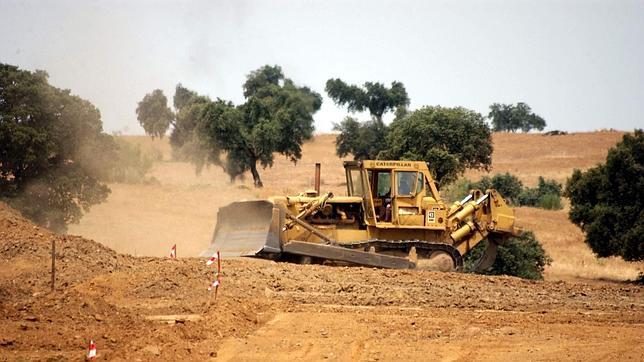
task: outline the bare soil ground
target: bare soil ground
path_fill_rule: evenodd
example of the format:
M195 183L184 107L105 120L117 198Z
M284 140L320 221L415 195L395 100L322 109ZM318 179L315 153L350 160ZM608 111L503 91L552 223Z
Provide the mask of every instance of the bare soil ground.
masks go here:
M482 360L608 360L639 360L644 353L644 297L641 287L633 284L530 281L509 277L490 277L466 274L289 264L253 259L230 259L223 262L224 279L216 299L206 288L214 273L201 259L134 257L118 254L95 242L77 237L59 236L34 226L0 204L0 316L3 327L0 331L0 360L82 360L91 338L96 342L100 358L110 360L322 360L446 360L459 361ZM49 247L52 239L57 241L58 274L56 291L49 292Z
M566 212L521 208L517 211L519 222L535 232L555 261L546 271L546 281L529 281L511 277L493 277L465 274L288 264L254 259L224 259L223 266L224 280L216 298L206 288L215 276L203 259L188 257L196 255L209 243L217 208L240 198L254 198L311 188L313 164L319 159L323 164L323 188L342 193L344 181L340 162L333 153L332 136L321 136L305 146L303 160L295 166L280 158L273 169L261 173L267 187L259 192L249 187L250 181L231 183L219 169L211 168L198 177L188 164L167 161L156 164L153 172L158 184L114 185L108 202L97 206L71 231L84 237L57 235L33 225L2 203L0 209L0 360L83 360L91 338L97 343L99 359L112 360L356 360L436 360L459 361L484 360L641 360L644 350L644 297L641 286L621 281L636 276L643 266L616 259L597 260L583 243L583 235L566 218ZM544 177L568 173L574 167L586 168L602 160L607 149L622 137L614 133L584 134L585 142L604 145L603 153L593 151L572 164L544 163ZM57 242L57 290L49 292L51 240ZM495 163L511 152L513 142L500 142L503 138L526 135L496 135ZM509 162L527 183L536 181L529 168L509 157ZM156 147L168 157L168 143L136 138L145 147ZM549 150L576 146L566 138L578 135L559 136ZM172 244L178 244L179 260L171 260L166 257ZM535 139L518 140L538 146L540 135L527 135ZM536 156L526 151L527 163Z

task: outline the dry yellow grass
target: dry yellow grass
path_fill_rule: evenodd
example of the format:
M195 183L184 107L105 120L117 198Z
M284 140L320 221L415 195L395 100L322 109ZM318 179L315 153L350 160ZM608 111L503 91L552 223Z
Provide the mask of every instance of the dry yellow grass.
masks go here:
M148 155L161 154L163 161L170 161L172 158L172 149L170 144L168 138L159 139L158 137L153 139L147 136L118 136L139 147L143 153Z
M517 220L521 226L528 230L532 230L546 251L553 260L551 265L545 270L545 278L551 280L585 279L592 280L610 280L619 281L636 279L640 271L644 270L644 263L632 263L616 257L606 258L596 258L589 247L584 242L584 236L580 229L570 222L567 217L568 210L546 210L535 208L522 207L516 209Z
M161 185L110 185L112 192L107 202L96 206L76 225L70 226L70 232L92 238L125 253L160 256L168 254L170 246L176 242L180 255L195 256L208 245L213 232L217 209L235 200L261 198L271 195L292 194L313 187L314 163L322 163L322 190L341 194L346 192L342 161L334 154L334 135L320 135L304 145L302 159L295 165L278 154L273 167L260 171L265 187L259 190L253 188L250 176L232 183L219 167L210 167L197 176L190 164L171 161L171 150L167 139L153 141L147 137L126 137L129 141L139 144L144 152L161 152L165 161L156 163L151 173ZM493 134L495 146L492 173L509 171L518 175L525 184L532 185L542 176L564 182L574 168L586 169L604 160L608 149L620 140L623 134L618 132L596 132L547 137L533 134ZM518 208L517 214L518 223L528 229L533 230L554 261L545 273L547 279L569 279L574 278L608 280L626 280L635 278L640 270L644 270L644 263L629 263L617 258L597 259L583 241L583 235L579 229L567 220L567 211L551 211L529 208ZM466 176L475 179L481 176L481 172L468 172Z
M526 186L534 186L540 176L563 183L571 175L573 168L586 169L599 163L604 162L608 149L620 141L624 134L623 132L602 131L598 132L577 133L561 136L545 136L534 134L495 133L493 136L494 148L492 169L488 172L474 171L466 172L465 177L475 180L486 174L493 175L497 173L509 172L517 175Z

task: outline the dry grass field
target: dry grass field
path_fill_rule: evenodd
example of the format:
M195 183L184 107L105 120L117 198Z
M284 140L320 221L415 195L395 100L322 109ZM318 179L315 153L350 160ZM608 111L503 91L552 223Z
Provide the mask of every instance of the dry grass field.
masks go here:
M576 133L559 136L543 136L539 134L505 133L497 133L493 135L494 148L492 168L488 174L504 173L508 172L517 175L526 186L534 186L540 176L563 183L571 175L573 168L587 169L605 160L607 150L621 140L624 132L605 131ZM466 172L465 177L475 180L487 172L470 171Z
M342 161L334 153L334 135L320 135L304 145L302 158L296 165L277 155L273 167L260 171L265 187L259 190L252 187L252 177L232 182L219 167L212 166L196 176L193 166L187 163L171 161L171 150L167 141L140 136L127 137L128 141L138 144L145 153L162 153L164 161L154 164L151 174L159 183L147 184L111 184L112 192L107 202L96 206L76 225L71 226L69 232L94 239L118 251L134 255L165 256L172 244L177 243L179 255L196 256L209 244L215 223L217 209L235 200L261 198L278 194L291 194L313 187L313 173L315 161L322 163L322 189L339 194L346 194ZM491 174L498 172L510 172L516 174L527 185L534 185L540 175L563 183L574 168L586 169L604 160L608 149L620 140L624 133L603 131L559 136L544 136L537 134L517 134L497 133L493 135L494 150ZM533 230L554 261L546 270L546 278L553 280L577 278L599 280L631 280L644 268L644 263L629 263L617 258L597 259L583 242L583 233L567 220L567 210L553 211L530 208L517 208L518 223L528 229ZM476 180L483 173L478 171L468 171L465 176Z

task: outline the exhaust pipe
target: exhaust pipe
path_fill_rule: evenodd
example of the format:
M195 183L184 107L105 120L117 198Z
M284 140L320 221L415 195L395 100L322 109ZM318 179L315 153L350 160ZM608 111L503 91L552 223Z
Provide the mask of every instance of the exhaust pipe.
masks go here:
M321 165L320 163L316 163L315 166L315 189L317 196L320 196L320 183L321 169Z

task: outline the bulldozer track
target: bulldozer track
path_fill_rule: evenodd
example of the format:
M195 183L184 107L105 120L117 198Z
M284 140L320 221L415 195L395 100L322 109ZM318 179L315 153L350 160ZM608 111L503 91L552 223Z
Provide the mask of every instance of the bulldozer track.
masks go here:
M372 247L379 251L392 250L403 250L407 253L413 247L415 247L417 251L420 250L425 251L428 255L436 251L445 252L452 258L456 271L463 271L463 258L457 249L451 245L444 243L421 240L390 240L374 239L372 240L357 241L348 243L343 243L341 246L353 249L362 249L367 250Z

